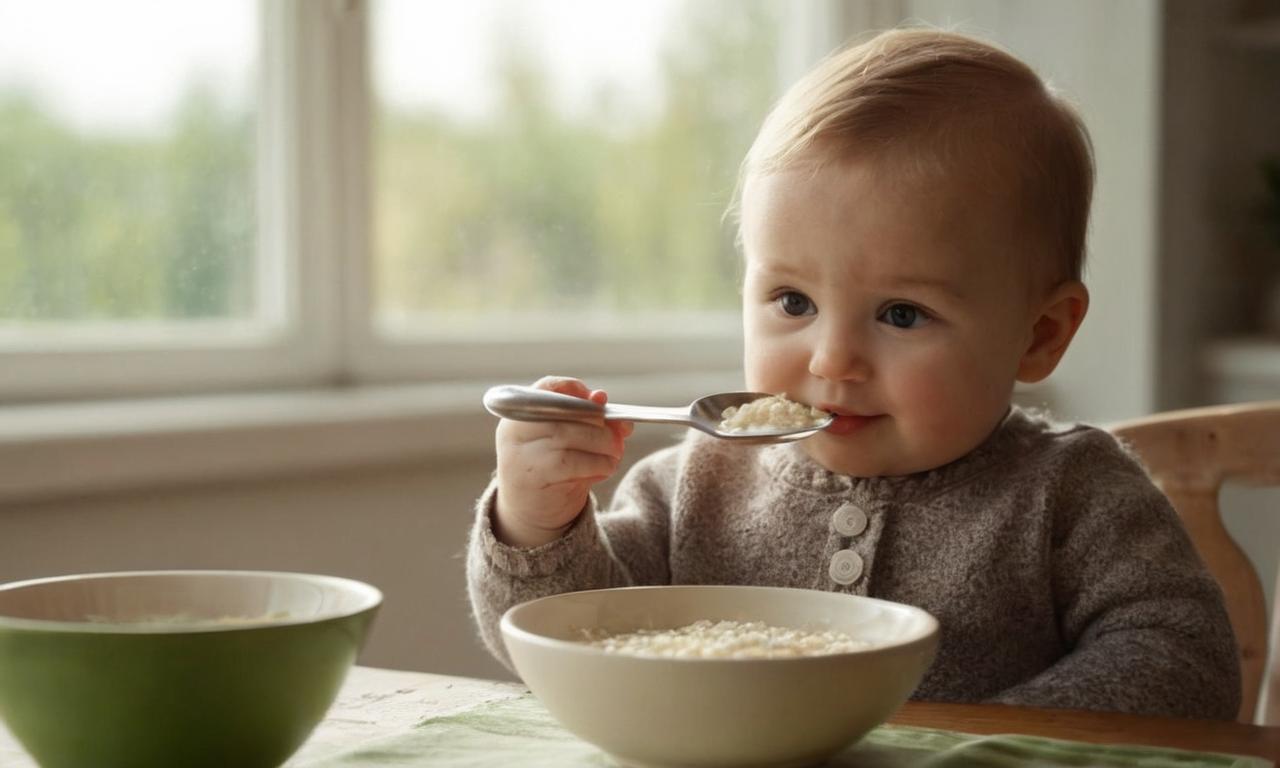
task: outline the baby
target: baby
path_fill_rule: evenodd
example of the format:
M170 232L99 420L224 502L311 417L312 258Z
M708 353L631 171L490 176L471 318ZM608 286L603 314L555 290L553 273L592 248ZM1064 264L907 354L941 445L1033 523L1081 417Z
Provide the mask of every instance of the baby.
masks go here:
M482 638L503 659L497 624L503 610L526 599L573 590L647 584L758 584L847 592L917 605L942 623L940 649L915 698L1096 709L1234 719L1241 696L1236 649L1219 588L1206 571L1166 499L1109 433L1087 426L1054 424L1011 406L1014 383L1041 381L1056 368L1086 313L1089 297L1081 277L1093 176L1090 142L1079 118L1025 64L992 46L963 36L931 30L895 30L835 54L791 88L767 118L740 171L740 233L746 266L743 294L746 388L786 396L837 415L829 429L798 443L745 447L690 431L684 442L644 458L624 477L607 512L598 509L590 488L617 470L629 424L499 422L496 478L480 500L468 557L469 591ZM544 378L537 386L602 402L607 396L571 378Z

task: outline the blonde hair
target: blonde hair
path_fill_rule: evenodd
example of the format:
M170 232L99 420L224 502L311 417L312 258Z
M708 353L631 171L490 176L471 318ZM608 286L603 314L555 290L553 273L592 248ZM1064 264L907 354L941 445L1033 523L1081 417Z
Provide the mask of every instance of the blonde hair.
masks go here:
M896 160L895 171L920 174L945 173L962 162L965 170L983 169L1008 187L1017 209L1009 216L1047 250L1055 280L1080 278L1083 269L1086 231L1094 178L1093 154L1089 136L1076 110L1043 82L1029 66L995 46L964 35L931 29L895 29L832 54L792 86L770 112L739 170L739 195L750 177L808 164L866 156Z

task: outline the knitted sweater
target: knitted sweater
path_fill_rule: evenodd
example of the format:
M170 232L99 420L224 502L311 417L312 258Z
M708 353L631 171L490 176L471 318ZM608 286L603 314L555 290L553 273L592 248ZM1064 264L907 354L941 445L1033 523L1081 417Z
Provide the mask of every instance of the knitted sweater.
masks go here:
M496 625L505 609L528 599L574 590L652 584L732 584L798 587L866 595L919 606L941 622L940 650L913 698L1094 709L1194 717L1234 719L1241 699L1237 651L1218 585L1206 571L1167 499L1109 433L1082 425L1057 425L1013 408L992 436L971 453L943 467L909 476L860 478L829 472L809 458L797 444L743 446L690 431L686 441L643 458L624 476L609 511L598 511L594 499L562 538L534 549L519 549L497 542L490 524L496 490L492 483L479 501L467 559L469 593L480 634L490 651L509 665Z

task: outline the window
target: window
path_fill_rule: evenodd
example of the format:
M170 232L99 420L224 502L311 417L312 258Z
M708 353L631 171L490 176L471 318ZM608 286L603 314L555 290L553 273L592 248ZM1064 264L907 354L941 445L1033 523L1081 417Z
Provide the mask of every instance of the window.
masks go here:
M73 340L72 332L99 329L98 335L164 328L180 333L185 322L255 322L266 317L257 264L255 189L256 12L249 0L179 8L163 2L127 0L109 5L55 1L6 4L12 18L0 22L0 234L0 317L10 338L23 330L45 344L60 345ZM149 24L120 24L121 18L148 19Z
M0 372L0 400L137 394L360 381L497 377L523 378L553 370L592 374L736 366L738 257L724 212L734 191L737 165L779 87L779 67L795 12L785 0L672 0L658 1L486 0L457 4L390 0L338 3L239 0L178 6L156 0L20 0L0 8Z
M278 381L301 373L310 350L298 338L291 250L279 235L286 229L280 134L283 85L267 68L275 64L263 42L283 28L279 14L264 14L255 0L240 0L184 6L152 0L122 0L108 4L71 0L24 0L0 5L0 320L0 400L87 397L211 388Z

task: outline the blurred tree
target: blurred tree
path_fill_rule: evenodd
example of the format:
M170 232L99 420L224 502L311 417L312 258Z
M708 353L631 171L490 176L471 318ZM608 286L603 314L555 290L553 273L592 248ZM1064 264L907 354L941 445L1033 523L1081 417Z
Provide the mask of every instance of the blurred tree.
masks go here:
M12 91L0 94L0 321L88 321L143 320L245 316L252 310L255 220L253 118L220 104L211 89L194 82L181 100L168 134L153 136L78 131L56 119L30 95Z
M164 238L167 314L177 317L245 317L253 312L256 225L253 124L249 116L233 114L220 105L213 90L198 83L186 92L177 109L173 134L159 159L163 170L159 175L168 188Z
M394 314L558 310L720 309L736 304L738 267L733 231L720 220L734 193L738 165L776 92L778 4L767 0L685 2L660 53L660 102L653 116L639 120L620 85L600 88L587 115L569 115L557 107L550 79L536 53L500 32L489 49L497 53L496 120L468 122L440 111L381 110L376 135L375 229L379 304Z

